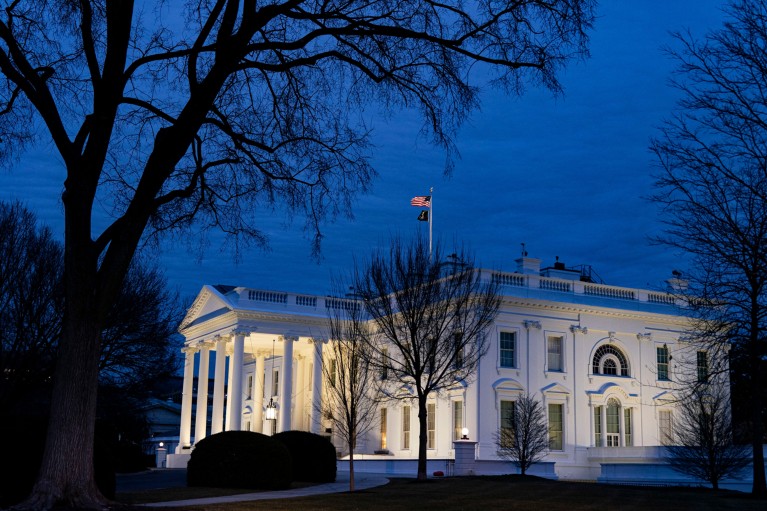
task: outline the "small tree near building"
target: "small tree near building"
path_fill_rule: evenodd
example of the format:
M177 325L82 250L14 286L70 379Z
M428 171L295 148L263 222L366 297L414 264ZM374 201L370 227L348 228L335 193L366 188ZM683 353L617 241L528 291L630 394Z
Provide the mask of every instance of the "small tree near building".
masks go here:
M718 382L705 386L696 386L685 396L677 402L674 422L671 428L673 438L662 439L667 443L674 444L666 446L668 463L675 471L692 476L710 483L714 489L718 489L720 481L728 477L738 477L750 460L748 445L735 445L733 440L729 396L724 385Z
M496 442L499 456L514 463L519 468L522 475L526 475L527 470L535 463L541 460L548 450L550 441L548 428L542 405L539 401L529 394L523 394L515 401L502 402L500 429L496 437Z
M354 492L354 450L358 440L374 427L377 412L376 388L373 384L373 373L368 360L370 330L363 317L363 309L357 301L345 299L333 300L329 313L330 349L325 351L324 357L330 360L323 365L323 380L325 384L320 416L329 421L335 434L343 440L349 453L349 491ZM315 349L322 349L319 344Z
M450 389L460 381L468 382L473 376L481 358L487 352L486 331L495 319L500 305L499 283L483 277L464 250L456 250L450 256L463 264L444 263L443 252L438 244L432 253L423 238L417 238L407 245L398 239L393 240L388 251L375 253L367 264L358 266L353 277L353 287L362 303L366 317L358 320L370 321L371 334L368 340L369 366L385 377L378 379L381 389L392 399L414 399L417 404L419 424L418 479L426 479L426 446L431 442L428 425L428 400L441 392ZM399 393L404 386L413 392Z

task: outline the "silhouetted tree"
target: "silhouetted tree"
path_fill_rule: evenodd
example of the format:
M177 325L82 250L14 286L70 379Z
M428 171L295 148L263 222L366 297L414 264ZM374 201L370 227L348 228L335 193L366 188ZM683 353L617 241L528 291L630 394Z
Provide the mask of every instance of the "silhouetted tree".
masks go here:
M363 305L365 314L371 323L369 365L387 377L379 381L384 393L392 399L415 399L418 407L419 435L418 479L426 479L427 421L427 403L430 397L453 387L460 381L470 382L480 359L487 352L486 331L496 317L501 301L498 282L483 277L464 250L454 252L465 264L459 271L445 272L441 246L437 245L431 253L428 243L419 237L409 244L398 239L392 240L389 250L374 253L370 260L355 269L352 287ZM412 387L414 395L398 393L402 386Z
M519 467L521 475L525 475L529 468L544 457L549 447L549 432L541 403L529 394L523 394L515 401L508 417L502 417L500 430L495 438L499 456L512 462Z
M687 301L687 310L694 318L692 342L713 361L723 362L708 369L711 374L728 370L726 350L730 344L743 385L749 396L751 439L753 454L753 494L767 495L762 445L764 441L764 361L767 357L767 341L764 334L767 325L767 157L767 49L763 43L767 35L767 4L761 1L739 0L727 7L729 19L723 28L710 33L701 41L683 33L676 36L684 48L671 54L680 62L675 86L683 92L678 111L651 146L659 158L661 171L657 183L661 191L653 199L662 205L668 232L660 241L690 255L690 267L684 276L690 287L675 290Z
M132 0L20 0L9 3L0 17L0 155L8 162L40 132L49 136L66 171L62 197L65 220L64 323L55 383L50 431L38 483L25 507L40 510L62 502L81 508L102 508L106 503L93 484L92 450L101 331L147 228L154 234L180 228L220 228L229 234L264 243L256 219L276 204L304 216L318 250L321 220L351 210L352 199L367 189L375 173L369 164L368 129L360 112L374 102L386 112L405 105L421 112L426 132L452 155L452 134L478 101L478 89L468 81L477 63L497 72L497 83L519 93L528 81L559 91L556 73L568 58L585 54L586 32L593 19L594 0L547 0L484 2L402 0L340 2L224 0L188 2L183 6L143 3L138 8ZM111 219L102 230L92 217L96 201L111 208Z
M369 363L370 337L370 326L364 319L364 311L358 302L339 297L332 302L334 306L328 309L330 340L328 347L324 352L323 376L324 386L320 415L330 422L334 433L344 441L349 453L349 490L354 492L354 452L358 439L364 436L376 424L378 400L374 383L375 374Z
M673 439L666 439L667 461L674 470L709 482L714 489L718 489L720 481L728 477L738 477L750 461L749 446L733 444L733 437L729 396L721 381L716 384L696 387L676 402L672 431Z

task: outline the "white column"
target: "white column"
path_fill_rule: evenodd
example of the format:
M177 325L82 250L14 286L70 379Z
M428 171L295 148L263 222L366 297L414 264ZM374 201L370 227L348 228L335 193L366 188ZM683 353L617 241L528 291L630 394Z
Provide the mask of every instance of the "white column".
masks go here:
M282 336L282 340L284 349L283 356L280 387L280 416L279 431L287 431L291 429L292 386L293 345L295 337Z
M314 340L314 350L312 378L312 399L310 412L312 417L310 429L314 434L320 434L321 430L321 415L319 411L321 404L322 374L323 352L323 342L319 340Z
M229 431L231 424L231 414L232 408L231 403L232 387L233 365L234 360L230 349L227 349L228 364L228 368L226 372L226 379L227 379L225 396L226 400L225 411L225 431Z
M211 422L211 435L218 433L223 431L224 391L225 375L226 349L226 340L218 338L216 344L216 354L214 380L214 391L213 406Z
M294 412L293 429L305 431L305 415L306 415L304 406L305 402L304 396L305 394L305 373L306 357L298 354L296 365L297 372L296 381L296 393L295 391L296 400Z
M200 351L198 374L197 405L196 410L195 437L195 444L206 437L207 423L208 383L210 350L208 344L202 343Z
M228 414L230 422L229 430L242 430L242 424L243 377L244 345L245 332L235 332L233 336L233 351L230 366L230 374L229 397L228 402L230 410Z
M184 449L189 449L191 443L190 439L191 435L191 426L192 404L193 391L194 369L194 355L197 349L190 347L186 347L181 350L185 353L184 376L182 391L182 400L181 417L179 437L179 443L175 452L180 453Z
M263 383L265 376L265 354L259 353L256 358L254 392L254 431L261 433L263 433L263 415L264 387Z

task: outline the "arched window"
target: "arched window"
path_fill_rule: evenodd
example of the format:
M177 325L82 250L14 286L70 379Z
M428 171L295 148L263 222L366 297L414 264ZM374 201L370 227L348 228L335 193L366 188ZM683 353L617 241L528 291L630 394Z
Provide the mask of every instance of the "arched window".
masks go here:
M593 374L629 376L629 372L627 359L623 352L613 345L609 344L605 344L597 349L594 355L593 362Z

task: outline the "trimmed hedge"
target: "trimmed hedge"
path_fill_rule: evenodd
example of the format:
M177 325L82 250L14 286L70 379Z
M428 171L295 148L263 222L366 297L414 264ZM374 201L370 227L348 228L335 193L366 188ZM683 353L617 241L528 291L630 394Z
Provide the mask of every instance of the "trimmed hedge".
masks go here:
M283 444L266 435L247 431L226 431L205 438L195 445L187 466L187 485L194 486L279 490L289 488L292 481L291 477L292 463L289 451Z
M293 469L292 476L294 481L325 483L335 481L337 468L336 461L336 450L332 443L325 437L305 431L285 431L274 435L273 438L286 446L293 461Z

